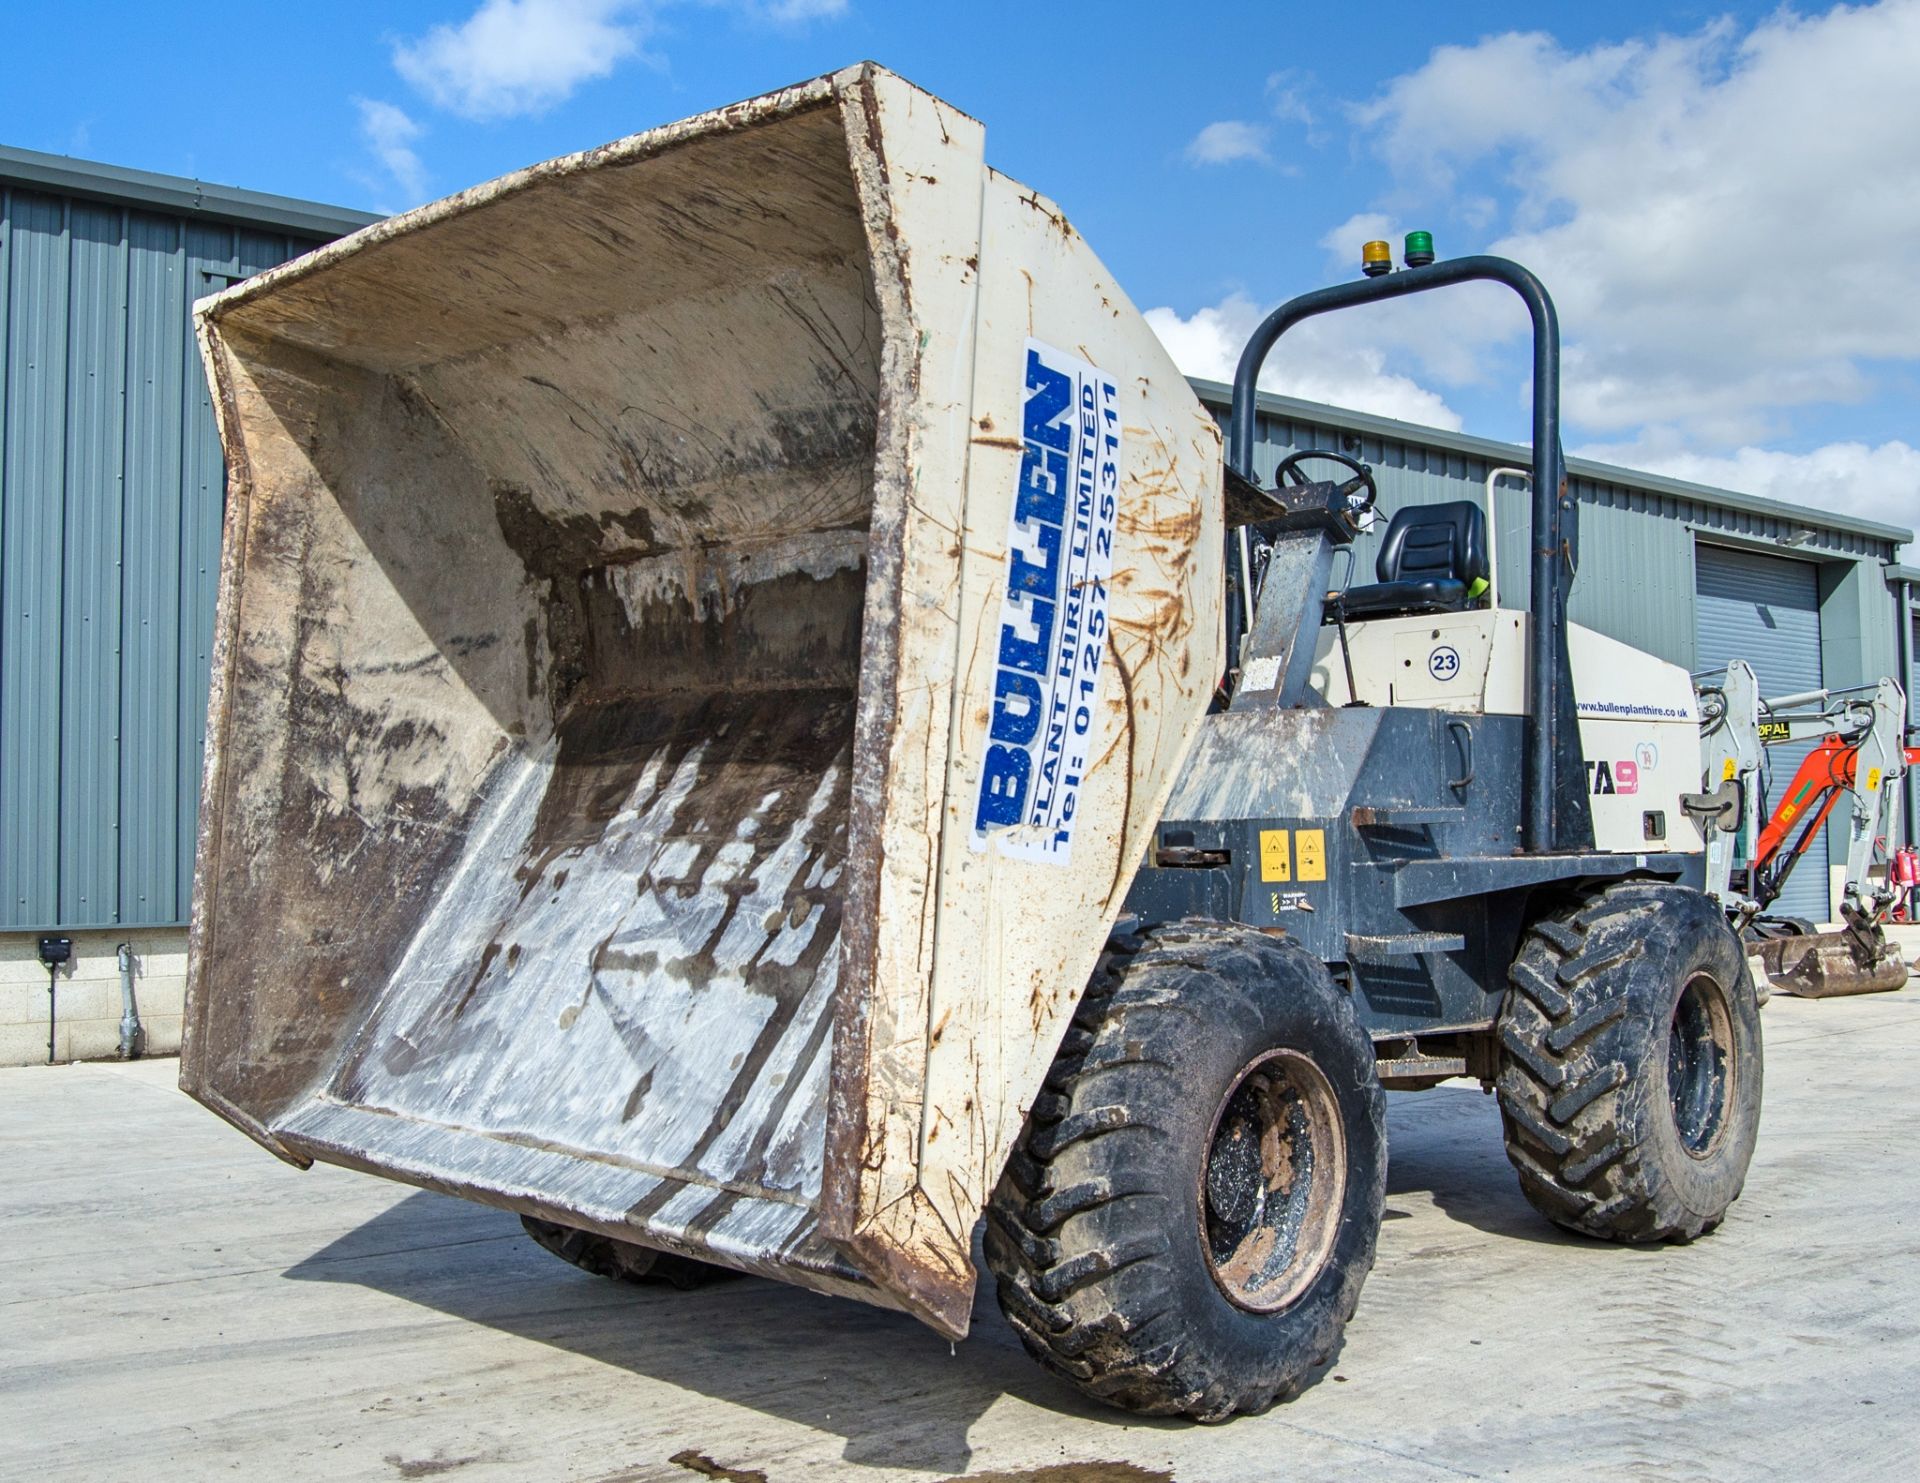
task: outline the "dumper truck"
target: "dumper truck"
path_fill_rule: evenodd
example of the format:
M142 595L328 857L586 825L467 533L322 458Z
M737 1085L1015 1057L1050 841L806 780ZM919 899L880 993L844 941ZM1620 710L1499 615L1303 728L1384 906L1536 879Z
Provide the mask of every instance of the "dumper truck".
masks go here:
M1292 1395L1334 1354L1375 1253L1386 1165L1384 1091L1474 1076L1498 1093L1508 1151L1527 1197L1554 1222L1599 1239L1684 1242L1715 1228L1740 1190L1757 1133L1762 1043L1745 955L1702 883L1702 844L1680 801L1699 781L1697 710L1686 673L1565 621L1578 536L1560 462L1555 311L1534 275L1500 258L1411 259L1276 310L1250 343L1236 379L1228 442L1113 278L1051 200L987 167L980 123L870 63L519 172L383 222L202 301L197 318L230 471L181 1084L283 1160L339 1164L518 1212L543 1244L592 1271L686 1282L719 1267L895 1308L956 1339L969 1330L980 1246L1006 1316L1039 1362L1092 1396L1135 1411L1218 1421ZM1374 582L1330 596L1330 563L1368 519L1372 470L1260 447L1254 389L1272 344L1300 318L1471 280L1502 282L1526 302L1535 328L1530 580L1518 607L1487 601L1489 528L1474 502L1400 509L1385 529Z

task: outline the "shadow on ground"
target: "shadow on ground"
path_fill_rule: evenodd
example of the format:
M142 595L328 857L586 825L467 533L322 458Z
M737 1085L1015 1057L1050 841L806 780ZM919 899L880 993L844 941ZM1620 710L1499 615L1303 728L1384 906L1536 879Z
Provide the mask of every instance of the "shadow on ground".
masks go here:
M582 1274L533 1245L510 1214L432 1193L414 1193L287 1270L293 1280L352 1283L613 1367L842 1438L846 1462L964 1474L972 1454L967 1435L975 1422L1003 1395L1103 1425L1180 1425L1127 1417L1091 1404L1034 1366L998 1314L987 1279L976 1302L973 1337L954 1347L903 1315L746 1277L689 1292L617 1284ZM1481 1231L1558 1245L1573 1242L1530 1209L1501 1150L1498 1112L1472 1088L1446 1088L1391 1098L1387 1221L1407 1217L1394 1197L1425 1191L1446 1217ZM727 1459L689 1435L688 1453L711 1453L722 1466L751 1469L753 1459Z
M1390 1221L1396 1195L1428 1192L1437 1208L1452 1220L1492 1235L1554 1245L1591 1245L1555 1227L1529 1204L1505 1155L1497 1104L1473 1084L1462 1082L1427 1091L1389 1094L1389 1163L1387 1190Z
M1093 1405L1034 1366L1000 1318L987 1282L975 1306L973 1337L955 1346L899 1314L750 1277L723 1281L692 1291L625 1285L585 1275L535 1246L510 1214L432 1193L416 1192L287 1270L293 1280L352 1283L661 1382L843 1438L847 1463L963 1473L971 1456L967 1433L998 1398L1009 1394L1048 1410L1105 1424L1156 1425ZM752 1467L689 1435L681 1445L736 1467Z

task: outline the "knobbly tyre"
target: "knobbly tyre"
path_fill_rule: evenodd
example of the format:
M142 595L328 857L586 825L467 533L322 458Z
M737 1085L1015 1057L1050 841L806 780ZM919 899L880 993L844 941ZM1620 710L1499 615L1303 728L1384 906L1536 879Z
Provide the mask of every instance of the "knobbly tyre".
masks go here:
M1495 1086L1522 1188L1551 1220L1602 1239L1683 1242L1715 1227L1740 1189L1756 1130L1762 1066L1752 984L1726 920L1701 890L1701 841L1679 804L1700 773L1688 676L1564 620L1577 542L1559 465L1557 332L1548 295L1523 268L1488 257L1416 265L1295 301L1261 326L1237 375L1230 447L1119 288L1050 201L985 167L982 126L882 69L866 65L518 173L380 224L202 302L199 323L231 472L182 1085L285 1160L334 1162L518 1211L542 1244L592 1271L686 1284L719 1267L893 1306L956 1338L968 1329L979 1221L1003 1308L1036 1358L1090 1394L1137 1411L1219 1420L1290 1395L1334 1352L1374 1255L1385 1168L1383 1092L1469 1074ZM1329 569L1374 495L1364 465L1316 481L1299 455L1255 483L1254 382L1273 340L1301 317L1470 279L1514 287L1535 320L1532 547L1526 608L1498 607L1484 514L1471 502L1397 512L1371 584L1327 602Z

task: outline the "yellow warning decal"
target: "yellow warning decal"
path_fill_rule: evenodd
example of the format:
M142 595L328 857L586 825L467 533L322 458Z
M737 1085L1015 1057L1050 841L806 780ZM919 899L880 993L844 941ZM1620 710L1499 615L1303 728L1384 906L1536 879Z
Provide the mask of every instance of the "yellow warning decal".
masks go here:
M1882 771L1879 767L1869 768L1867 775L1866 791L1870 793L1876 791L1880 787Z
M1299 876L1300 882L1323 881L1327 878L1323 829L1304 829L1297 830L1297 841Z
M1261 878L1265 882L1288 882L1292 880L1290 834L1287 829L1269 829L1260 831Z
M1723 764L1723 781L1732 779L1736 776L1737 764L1735 758L1726 758Z

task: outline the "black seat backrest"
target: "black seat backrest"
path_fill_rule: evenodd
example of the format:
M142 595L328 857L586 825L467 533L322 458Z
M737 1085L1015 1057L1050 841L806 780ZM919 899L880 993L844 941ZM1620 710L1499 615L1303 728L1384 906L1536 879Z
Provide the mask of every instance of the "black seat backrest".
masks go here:
M1489 577L1484 513L1479 505L1468 500L1409 506L1395 513L1389 524L1376 561L1377 578L1383 583L1437 579L1459 581L1470 586Z

